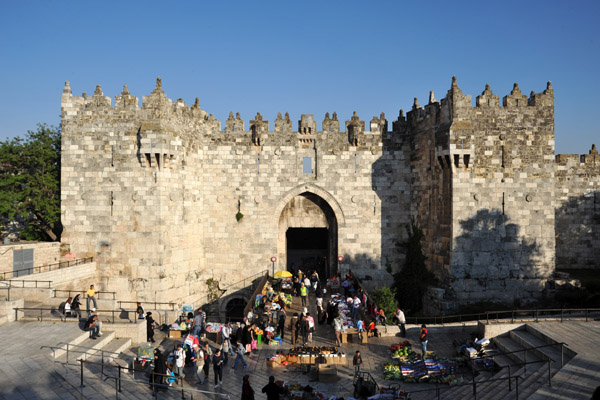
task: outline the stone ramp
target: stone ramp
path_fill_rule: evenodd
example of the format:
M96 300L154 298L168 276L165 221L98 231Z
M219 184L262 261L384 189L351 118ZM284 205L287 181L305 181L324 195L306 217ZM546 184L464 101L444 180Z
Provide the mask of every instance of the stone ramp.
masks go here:
M556 341L562 341L568 343L570 349L577 354L553 377L552 388L546 387L540 388L528 398L532 400L548 400L561 399L586 400L590 399L594 390L600 383L600 322L594 321L592 322L545 323L532 324L533 328L543 332L549 337Z

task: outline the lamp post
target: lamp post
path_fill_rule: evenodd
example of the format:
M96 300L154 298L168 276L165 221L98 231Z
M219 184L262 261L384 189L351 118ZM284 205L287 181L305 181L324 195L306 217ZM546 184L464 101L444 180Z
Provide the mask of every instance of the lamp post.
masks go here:
M275 262L277 261L277 258L274 256L270 258L270 260L272 263L272 276L274 277Z

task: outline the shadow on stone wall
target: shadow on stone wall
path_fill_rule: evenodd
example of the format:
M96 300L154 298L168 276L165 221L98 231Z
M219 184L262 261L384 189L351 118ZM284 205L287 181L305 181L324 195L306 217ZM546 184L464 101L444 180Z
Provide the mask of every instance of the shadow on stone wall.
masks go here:
M555 209L556 251L556 268L561 269L600 269L600 258L597 253L600 248L600 191L591 191L583 195L571 198Z
M464 304L488 301L516 305L541 297L545 282L544 278L552 274L554 266L542 265L540 247L536 239L522 235L520 226L510 222L510 217L499 210L480 209L470 218L459 222L463 233L455 239L452 260L451 282L446 282L445 293L434 293L434 298L428 301L442 300L441 312Z

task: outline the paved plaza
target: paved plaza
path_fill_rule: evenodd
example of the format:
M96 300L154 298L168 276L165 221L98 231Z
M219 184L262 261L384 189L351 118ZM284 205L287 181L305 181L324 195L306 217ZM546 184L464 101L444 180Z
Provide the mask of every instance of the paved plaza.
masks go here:
M66 365L53 362L51 351L40 346L55 346L60 342L69 342L83 335L75 324L55 322L16 322L0 327L0 339L4 344L2 362L0 366L0 399L116 399L114 381L102 379L100 372L93 373L86 370L84 377L85 388L80 387L80 368L76 365ZM271 374L288 383L296 383L313 387L315 391L324 393L328 397L333 395L351 397L353 393L352 379L353 375L352 356L356 350L360 350L364 360L363 369L371 373L379 385L399 383L383 380L383 364L391 359L388 352L389 345L401 341L399 337L369 338L368 344L350 343L342 347L347 356L347 365L338 367L338 381L329 383L318 382L314 368L307 372L307 366L267 367L266 357L277 351L286 351L292 347L288 330L282 346L270 347L264 344L247 359L249 366L247 370L231 370L232 358L224 370L223 388L215 391L221 395L206 393L213 392L213 372L211 368L208 382L203 385L197 385L192 373L188 370L184 386L205 392L193 392L194 398L221 399L227 394L232 399L240 399L243 374L249 374L257 399L267 398L260 392ZM536 327L543 330L555 340L568 342L572 350L578 353L554 378L552 388L543 387L529 399L589 399L591 392L600 382L600 351L597 346L600 341L600 322L537 323ZM435 351L441 357L451 357L455 355L453 339L463 340L471 337L471 333L476 332L476 324L453 326L431 326L429 349ZM151 396L145 372L137 372L135 376L137 383L130 382L131 375L125 374L120 399L147 399ZM313 346L335 346L333 329L326 325L317 325ZM408 326L407 336L416 352L420 352L417 326ZM179 340L169 339L162 332L157 337L163 349L171 350ZM413 391L436 387L430 384L399 384L405 391ZM435 399L435 392L414 393L412 399ZM159 398L181 398L181 393L172 390L160 394ZM288 315L300 312L299 301L295 301ZM309 312L316 314L315 305L311 302ZM441 398L455 399L449 392ZM109 369L105 369L107 375L115 374Z

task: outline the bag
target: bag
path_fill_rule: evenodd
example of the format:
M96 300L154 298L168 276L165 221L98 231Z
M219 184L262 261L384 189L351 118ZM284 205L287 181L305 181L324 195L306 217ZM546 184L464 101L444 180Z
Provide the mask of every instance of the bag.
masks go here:
M185 338L184 344L190 347L191 348L193 346L194 342L194 336L192 335L187 335L186 340Z
M256 350L257 348L257 340L252 340L251 343L251 348L252 350Z
M251 344L246 344L245 348L246 352L246 353L250 353L252 350Z

